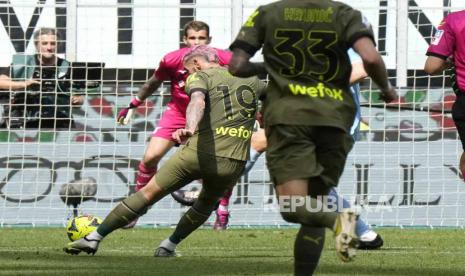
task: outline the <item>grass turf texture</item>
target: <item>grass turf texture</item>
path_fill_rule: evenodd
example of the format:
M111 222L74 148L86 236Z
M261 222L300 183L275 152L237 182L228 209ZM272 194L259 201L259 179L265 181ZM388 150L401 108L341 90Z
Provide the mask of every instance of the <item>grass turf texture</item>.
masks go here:
M130 230L118 230L104 240L95 256L82 253L78 256L67 255L61 249L68 241L64 228L0 228L0 275L180 275L292 275L293 242L297 229L234 229L218 232L208 229L202 229L195 232L177 248L182 257L166 259L153 258L154 248L171 233L172 229L160 229L138 228ZM465 275L465 245L463 241L464 229L412 229L382 228L376 230L384 237L385 245L380 251L358 251L356 260L351 263L342 263L335 254L332 235L328 232L324 250L317 273L319 275Z

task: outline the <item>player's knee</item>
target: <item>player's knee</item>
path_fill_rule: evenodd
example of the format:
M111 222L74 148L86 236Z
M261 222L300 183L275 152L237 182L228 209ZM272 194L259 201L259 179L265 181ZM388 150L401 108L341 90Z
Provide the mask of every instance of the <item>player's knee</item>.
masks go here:
M156 182L150 182L139 191L144 194L144 196L147 200L148 204L152 205L153 204L161 197L167 194L166 193L162 188L160 188Z
M157 167L158 164L163 157L162 155L158 154L155 153L155 154L147 152L144 156L142 161L145 166L150 168Z
M282 217L286 222L295 223L301 223L297 214L295 211L282 211L280 212Z
M298 206L289 210L283 210L281 211L281 215L285 221L292 223L296 223L308 226L320 226L321 216L322 213L317 211L313 208L316 206L311 206L312 210L308 210L308 205L304 205L302 206Z

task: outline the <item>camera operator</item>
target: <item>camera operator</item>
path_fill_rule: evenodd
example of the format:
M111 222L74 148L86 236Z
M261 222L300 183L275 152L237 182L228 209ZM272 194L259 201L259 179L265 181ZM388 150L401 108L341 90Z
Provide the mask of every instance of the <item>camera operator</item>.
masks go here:
M69 62L64 59L60 58L56 55L57 49L58 34L55 28L39 28L33 35L36 51L36 55L15 55L9 68L4 72L0 72L0 89L6 90L10 90L10 106L5 109L6 125L10 128L39 128L68 129L74 127L74 122L72 118L72 105L81 105L84 97L71 94L70 89L69 72L70 66Z

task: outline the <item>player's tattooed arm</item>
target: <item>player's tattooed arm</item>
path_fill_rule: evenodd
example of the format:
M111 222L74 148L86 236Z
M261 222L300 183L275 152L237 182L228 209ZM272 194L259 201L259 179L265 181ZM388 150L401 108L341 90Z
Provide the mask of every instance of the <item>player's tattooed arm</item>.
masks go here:
M154 76L151 76L140 88L137 94L138 98L143 101L154 93L161 85L163 81L159 80Z
M205 106L205 96L204 91L193 91L190 96L190 101L186 111L186 130L190 131L192 134L196 131L198 124L202 118L204 114Z
M201 90L196 91L194 90L191 94L190 98L191 98L186 111L186 123L185 128L178 129L172 133L172 137L177 143L181 144L185 144L189 138L193 135L196 130L198 125L204 114L205 106L205 91Z

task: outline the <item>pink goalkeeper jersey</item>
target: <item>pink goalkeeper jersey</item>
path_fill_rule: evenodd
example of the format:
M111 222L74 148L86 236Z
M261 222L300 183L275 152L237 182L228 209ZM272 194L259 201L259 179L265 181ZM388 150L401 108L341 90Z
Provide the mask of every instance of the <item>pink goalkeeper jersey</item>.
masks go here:
M181 112L184 116L189 102L189 96L184 91L185 81L189 73L183 68L182 59L189 49L190 48L186 47L166 54L160 62L159 66L154 73L155 77L159 80L169 80L171 85L171 100L168 104L169 108L174 108ZM233 53L229 51L217 49L215 48L218 54L220 63L222 65L228 65Z
M427 54L429 56L435 56L446 60L449 56L453 55L458 87L462 92L465 92L465 11L451 13L445 17L439 26L437 31L428 49Z

